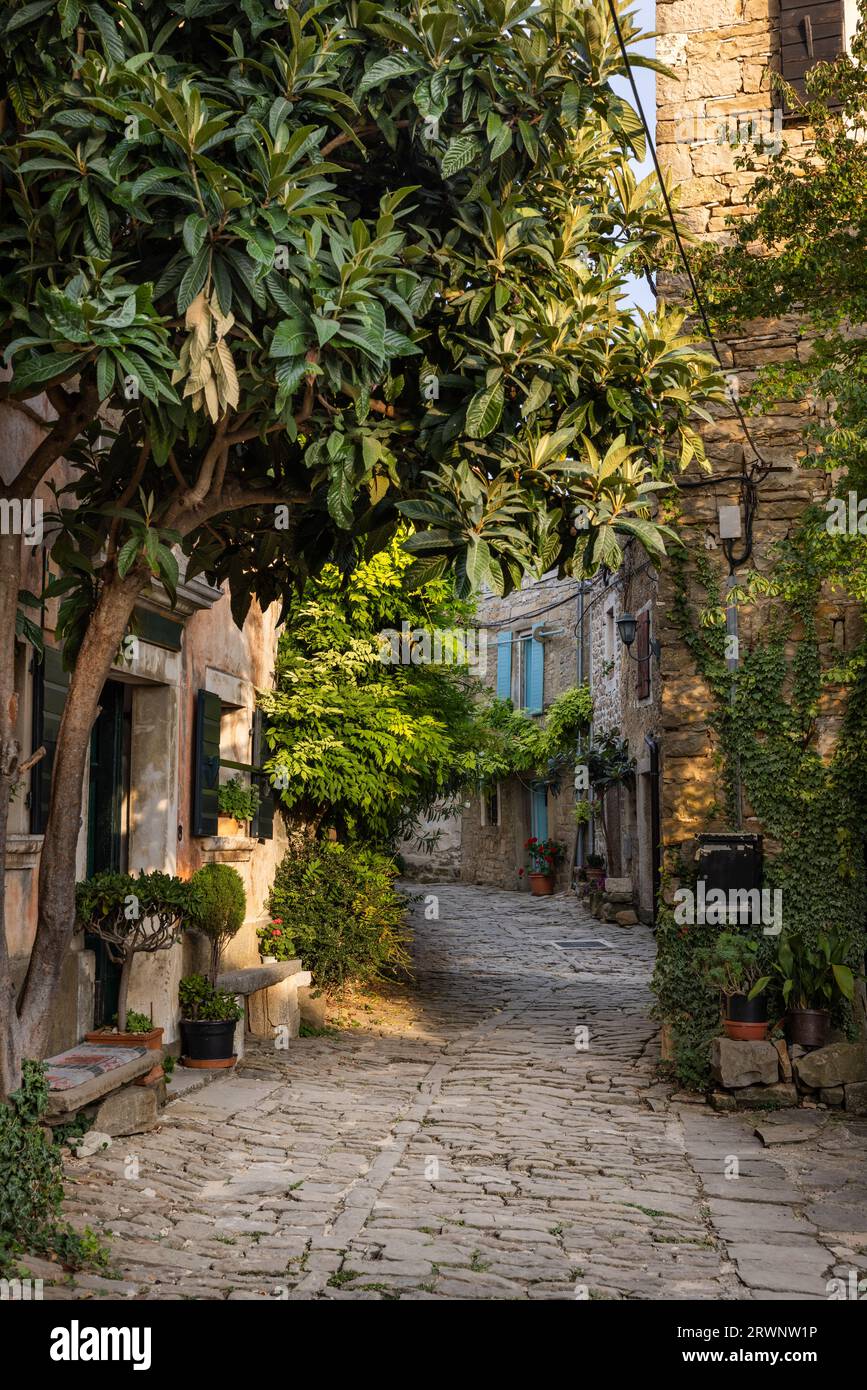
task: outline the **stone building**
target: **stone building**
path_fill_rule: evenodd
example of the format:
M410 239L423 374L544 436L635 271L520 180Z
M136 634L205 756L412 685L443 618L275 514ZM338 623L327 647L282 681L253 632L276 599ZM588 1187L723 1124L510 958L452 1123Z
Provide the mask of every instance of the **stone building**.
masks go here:
M735 166L744 144L758 145L769 155L785 140L794 151L811 137L803 120L787 110L772 90L771 71L778 72L803 92L803 75L814 63L840 54L854 31L857 7L848 0L794 6L789 0L657 0L657 56L675 75L657 78L657 144L660 161L677 193L682 219L699 241L724 239L729 219L747 212L746 194L754 175ZM732 404L752 383L759 366L802 356L810 351L802 325L793 319L753 322L719 344L731 402L714 410L715 420L701 429L711 468L710 478L691 467L680 493L682 534L692 556L703 550L724 592L730 577L741 580L750 569L768 572L772 550L811 501L821 501L830 491L828 476L802 468L803 435L811 407L807 402L782 402L770 413L750 418L750 430L761 461L753 495L742 476L758 463ZM674 589L670 568L661 579L655 622L661 644L662 839L670 850L688 844L697 833L732 828L721 823L714 741L709 726L710 696L671 618ZM828 601L819 638L846 650L856 639L858 618L841 604ZM742 615L738 641L748 643L763 621L760 607ZM684 293L683 276L660 277L659 291L671 301ZM745 802L740 831L762 830ZM700 602L693 562L690 598Z
M134 632L105 684L92 737L90 764L83 795L77 866L79 879L98 870L162 870L185 878L206 862L231 863L242 876L248 898L245 925L226 950L226 967L259 964L256 928L265 918L265 897L285 843L272 798L264 796L257 817L246 828L219 816L217 784L235 775L248 782L253 774L229 764L259 765L261 731L254 692L271 685L277 637L272 612L263 614L254 602L242 630L232 620L228 596L199 577L186 583L182 573L175 609L156 585L143 596L136 610ZM36 927L38 869L49 796L52 758L68 683L54 635L58 606L55 599L43 611L45 654L41 662L23 641L17 649L16 682L19 698L18 737L25 757L43 744L48 754L33 767L11 807L7 859L7 940L16 975L24 976ZM111 1021L116 1010L118 973L101 943L74 936L49 1046L52 1053L78 1042L86 1030ZM151 1015L169 1047L178 1036L177 986L182 975L202 966L204 956L191 937L170 950L134 958L128 1007ZM3 412L3 477L9 480L42 434L22 413ZM47 562L46 537L25 549L31 590L39 591ZM45 411L44 397L30 404ZM42 486L47 512L49 492Z
M480 602L477 619L486 636L487 670L484 679L499 698L511 699L515 707L539 719L557 695L575 686L581 678L581 646L577 637L582 589L580 583L548 576L534 583L528 582L506 598L487 595ZM524 845L530 836L559 839L566 844L566 861L559 875L560 886L571 881L571 870L575 859L578 831L574 814L575 794L573 786L565 782L555 785L537 779L514 776L498 784L489 795L469 797L461 820L461 878L466 881L512 888L526 887L526 875L518 875L528 862Z

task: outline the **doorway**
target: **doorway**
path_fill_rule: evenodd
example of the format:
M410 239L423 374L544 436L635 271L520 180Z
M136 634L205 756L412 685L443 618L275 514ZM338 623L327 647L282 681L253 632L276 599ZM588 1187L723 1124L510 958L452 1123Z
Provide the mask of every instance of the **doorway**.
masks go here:
M100 698L100 710L92 731L89 770L87 850L87 876L102 872L126 872L128 862L129 787L132 686L109 679L103 688ZM105 942L86 932L84 945L95 954L94 1028L112 1024L117 1011L120 966L111 961Z

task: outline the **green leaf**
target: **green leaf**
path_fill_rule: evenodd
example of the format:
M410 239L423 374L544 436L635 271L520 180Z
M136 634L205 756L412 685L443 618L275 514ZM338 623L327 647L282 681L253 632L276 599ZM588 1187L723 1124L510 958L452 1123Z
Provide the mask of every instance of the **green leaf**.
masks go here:
M181 279L177 296L177 308L179 313L184 313L203 288L207 277L210 257L209 245L202 246L198 253L193 259Z
M270 357L275 358L297 357L304 355L311 344L310 331L304 321L299 318L284 319L279 323L274 333L270 350Z
M490 434L497 426L501 419L504 401L504 391L502 378L492 386L483 388L472 398L467 409L466 420L466 432L472 438L482 438Z
M443 156L441 163L441 171L443 178L451 177L474 162L480 151L479 143L474 136L466 135L452 138Z
M127 540L118 553L117 568L119 576L124 578L136 561L142 549L142 535L138 534Z

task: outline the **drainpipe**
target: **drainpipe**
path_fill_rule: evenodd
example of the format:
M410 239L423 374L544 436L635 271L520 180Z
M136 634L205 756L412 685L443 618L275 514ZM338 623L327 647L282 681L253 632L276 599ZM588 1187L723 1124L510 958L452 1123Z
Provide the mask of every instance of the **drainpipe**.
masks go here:
M651 812L652 897L652 922L656 924L658 901L661 883L661 861L659 785L660 776L659 765L659 743L654 735L645 735L645 744L650 752Z

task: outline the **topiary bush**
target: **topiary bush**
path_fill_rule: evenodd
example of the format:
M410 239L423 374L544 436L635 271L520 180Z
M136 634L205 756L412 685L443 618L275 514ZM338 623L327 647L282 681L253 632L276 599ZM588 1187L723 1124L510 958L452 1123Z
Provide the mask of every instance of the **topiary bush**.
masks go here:
M338 988L349 980L363 982L410 973L409 932L406 923L406 901L393 885L398 871L391 856L371 849L329 841L312 842L300 852L289 851L279 867L267 903L272 917L281 919L284 934L280 941L279 958L300 957L320 989Z
M191 929L205 935L211 943L210 982L215 985L222 952L227 942L235 936L242 926L246 913L246 894L242 879L236 870L227 864L208 864L199 869L191 880L194 892L193 905L190 922Z

